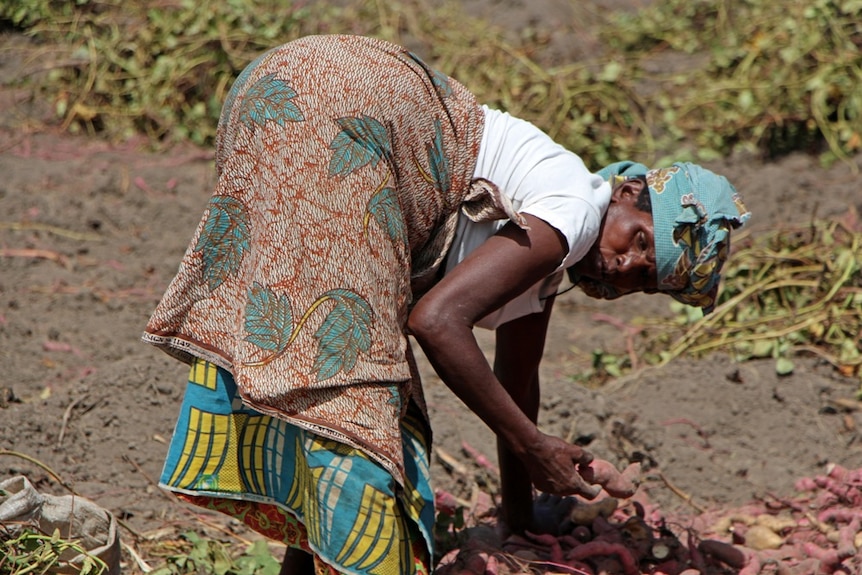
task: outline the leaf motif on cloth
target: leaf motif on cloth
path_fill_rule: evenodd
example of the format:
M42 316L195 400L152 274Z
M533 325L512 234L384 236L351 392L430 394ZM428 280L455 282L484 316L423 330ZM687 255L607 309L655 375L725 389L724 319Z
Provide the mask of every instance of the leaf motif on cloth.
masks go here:
M290 342L293 332L293 317L290 302L286 295L278 295L269 288L258 283L254 282L248 293L248 299L245 310L245 329L248 334L245 340L262 349L279 354L284 351Z
M383 187L372 196L367 205L364 228L367 232L369 219L373 218L379 227L385 231L393 243L406 244L408 240L406 227L397 194L393 187Z
M426 64L421 58L412 52L408 51L407 54L410 58L424 70L431 80L436 90L442 99L449 97L453 94L453 90L450 84L448 76Z
M248 80L254 70L276 50L274 48L258 56L242 70L235 80L227 96L223 105L224 114L229 114L235 102Z
M203 271L209 291L214 291L225 281L228 276L236 272L249 245L250 226L248 213L244 204L235 198L228 196L213 196L210 201L207 217L195 247L195 252L201 252L203 259Z
M433 184L442 194L448 194L451 186L451 182L449 161L446 156L443 141L443 135L439 119L435 119L434 125L435 133L432 142L426 145L426 149L428 158L428 170L423 169L419 161L414 158L414 162L421 175L427 182Z
M341 129L329 146L334 152L329 165L329 174L343 176L369 164L375 167L380 160L391 156L391 146L388 133L384 125L374 118L364 115L360 117L343 117L335 120Z
M332 289L318 297L294 327L290 302L285 294L280 296L267 287L255 282L249 291L246 312L245 329L248 334L244 340L271 354L257 361L244 362L244 366L257 367L266 365L283 355L296 338L312 314L324 303L331 300L335 302L335 306L326 316L314 335L318 342L318 352L313 365L318 381L330 378L341 371L350 371L355 365L360 352L367 353L370 347L371 339L370 331L372 311L368 302L354 292L344 289Z
M355 365L360 352L368 353L371 342L371 331L372 310L368 302L354 292L344 289L335 289L325 293L320 299L325 297L334 301L335 306L326 317L314 335L318 340L318 352L314 365L318 381L327 379L342 371L350 371Z
M445 153L443 141L443 136L439 119L434 124L435 130L435 134L433 142L426 146L430 170L438 189L445 194L448 194L451 186L449 161Z
M287 81L277 78L275 74L269 74L264 76L248 89L240 105L239 120L251 129L253 123L263 127L269 121L275 121L279 126L284 127L288 121L295 122L303 121L305 119L301 111L291 100L297 96L297 92L288 85Z

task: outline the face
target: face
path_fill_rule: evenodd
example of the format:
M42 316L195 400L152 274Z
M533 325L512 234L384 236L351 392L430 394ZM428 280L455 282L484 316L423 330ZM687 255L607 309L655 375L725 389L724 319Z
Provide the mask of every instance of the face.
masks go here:
M573 266L573 270L578 274L581 280L579 284L588 295L608 299L636 291L655 292L657 288L655 253L652 215L635 207L638 194L645 185L641 180L628 180L618 184L615 188L597 240L583 259ZM609 290L600 284L611 285L616 290Z

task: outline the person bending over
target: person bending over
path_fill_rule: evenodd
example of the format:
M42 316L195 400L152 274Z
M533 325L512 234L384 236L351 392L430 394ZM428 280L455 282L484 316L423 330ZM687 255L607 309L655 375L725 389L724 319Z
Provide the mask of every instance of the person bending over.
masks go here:
M595 494L589 475L581 473L593 455L537 428L539 366L555 292L566 274L591 297L612 298L635 292L661 292L708 310L714 303L731 231L749 216L728 180L691 163L655 169L623 161L592 174L581 159L529 123L483 105L464 87L405 48L372 38L337 35L305 37L265 52L239 75L224 105L216 137L216 186L175 276L147 324L143 339L191 365L189 380L160 483L186 501L229 514L288 546L282 573L429 573L433 567L434 499L429 477L430 426L408 335L413 335L444 383L497 434L501 467L502 517L513 531L534 527L533 489L552 495ZM488 364L473 334L474 327L496 329L495 365Z

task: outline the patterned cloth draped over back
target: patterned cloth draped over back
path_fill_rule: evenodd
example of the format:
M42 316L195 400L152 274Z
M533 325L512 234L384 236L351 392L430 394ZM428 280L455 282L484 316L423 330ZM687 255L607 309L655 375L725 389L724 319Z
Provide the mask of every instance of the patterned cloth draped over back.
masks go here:
M449 225L469 189L482 132L484 114L472 95L459 83L433 70L407 50L375 39L345 36L320 36L300 39L262 55L241 74L230 93L220 121L216 153L218 185L174 279L147 326L143 339L188 362L197 356L232 372L244 402L256 409L367 452L400 481L403 468L399 423L410 399L423 406L418 379L411 376L408 342L403 332L411 299L434 277L451 239Z
M234 515L261 532L307 550L342 572L359 574L421 572L432 550L433 500L427 471L430 434L418 375L404 330L411 303L433 284L452 237L459 207L474 219L518 218L491 183L471 182L484 126L483 110L466 89L403 48L375 39L346 36L318 36L299 39L263 54L239 75L223 108L216 145L217 186L173 280L148 323L143 339L193 366L161 483L189 501Z

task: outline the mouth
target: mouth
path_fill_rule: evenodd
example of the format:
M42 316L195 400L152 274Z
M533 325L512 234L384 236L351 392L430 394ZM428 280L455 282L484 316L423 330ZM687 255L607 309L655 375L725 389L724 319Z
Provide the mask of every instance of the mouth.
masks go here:
M596 257L596 267L599 273L599 279L604 282L607 280L607 270L606 263L600 252Z

